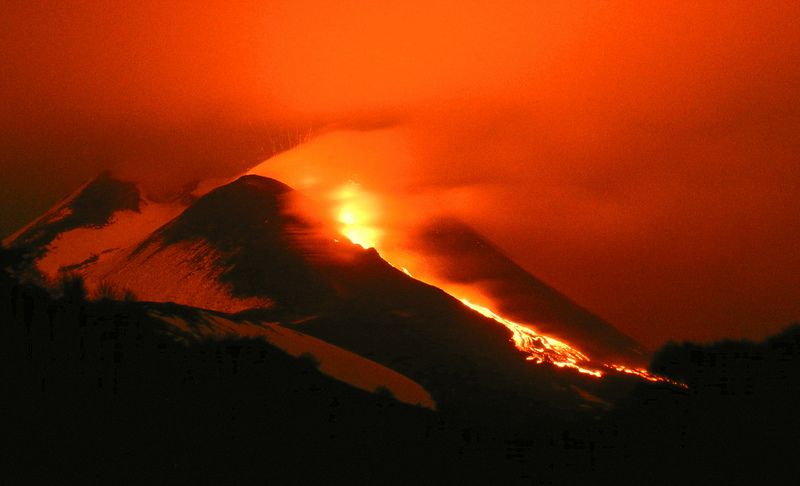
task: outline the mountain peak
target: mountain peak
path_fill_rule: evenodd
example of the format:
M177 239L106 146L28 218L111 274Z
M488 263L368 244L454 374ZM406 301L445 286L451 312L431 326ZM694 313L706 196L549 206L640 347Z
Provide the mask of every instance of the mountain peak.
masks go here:
M286 224L300 224L300 220L286 213L287 200L285 196L293 192L292 188L274 179L253 175L245 175L226 185L216 188L199 199L174 221L162 229L160 236L168 242L196 238L202 238L212 244L223 247L254 239L260 239L258 235L274 237L285 229Z
M264 190L279 193L285 193L293 190L291 187L275 179L253 174L248 174L241 176L231 183L224 187L235 187L244 185L262 190Z
M124 210L139 212L141 207L141 194L136 184L116 178L107 170L80 187L46 213L4 241L4 246L22 248L39 254L60 234L79 227L103 227L110 222L114 213Z

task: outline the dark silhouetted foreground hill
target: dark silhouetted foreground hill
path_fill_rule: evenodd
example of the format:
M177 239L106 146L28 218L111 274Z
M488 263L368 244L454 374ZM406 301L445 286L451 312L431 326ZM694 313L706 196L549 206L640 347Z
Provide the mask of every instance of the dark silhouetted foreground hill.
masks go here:
M263 341L250 339L179 341L160 321L149 316L154 303L86 301L79 280L67 282L59 299L38 288L24 285L0 271L0 377L2 385L3 477L6 484L144 483L149 484L509 484L746 484L785 483L781 476L794 472L794 457L798 447L798 387L800 383L800 331L796 326L762 343L731 342L708 345L670 345L659 351L653 364L655 370L688 383L686 390L664 385L641 384L607 413L537 420L519 401L499 395L470 397L474 402L503 401L508 403L470 407L475 417L442 410L435 412L399 403L389 396L361 391L319 373L312 359L295 359ZM514 429L498 414L519 413ZM3 250L0 259L3 266L16 257Z
M657 352L650 369L688 384L687 390L658 386L640 386L605 419L613 434L597 459L607 477L613 477L618 469L634 467L640 477L659 483L669 480L689 484L795 484L798 477L793 469L800 445L800 326L796 324L760 343L745 341L725 341L704 345L689 343L666 345Z
M22 284L0 271L0 377L3 397L2 438L7 466L2 474L14 484L110 482L215 484L235 482L271 484L354 483L404 484L421 481L438 483L479 478L518 478L525 474L523 466L506 458L506 433L479 431L462 420L400 403L386 393L367 393L320 374L313 360L293 358L263 341L250 339L183 341L148 311L170 305L132 302L87 301L79 279L67 280L58 299L40 288ZM545 448L558 437L537 426ZM0 256L6 263L11 258L5 250Z

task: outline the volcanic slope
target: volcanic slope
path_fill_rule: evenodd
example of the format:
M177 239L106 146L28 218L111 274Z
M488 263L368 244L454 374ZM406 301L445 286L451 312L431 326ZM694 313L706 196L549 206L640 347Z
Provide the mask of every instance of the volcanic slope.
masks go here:
M485 396L505 396L509 407L540 411L595 406L572 386L602 397L607 393L604 381L547 365L533 366L514 346L507 329L469 309L445 292L416 280L389 265L373 250L366 250L332 235L290 211L294 190L276 180L250 175L218 188L197 200L183 213L136 246L91 270L89 278L130 290L144 300L171 302L244 316L253 322L277 322L348 350L397 371L423 386L442 407L473 402L493 407Z
M519 323L530 323L541 333L563 340L578 348L593 359L609 363L620 363L632 366L646 366L650 354L637 342L519 266L486 238L461 221L450 218L442 218L429 223L411 240L414 246L410 250L424 258L428 268L432 270L437 281L446 281L457 285L477 288L491 300L496 311L505 317Z

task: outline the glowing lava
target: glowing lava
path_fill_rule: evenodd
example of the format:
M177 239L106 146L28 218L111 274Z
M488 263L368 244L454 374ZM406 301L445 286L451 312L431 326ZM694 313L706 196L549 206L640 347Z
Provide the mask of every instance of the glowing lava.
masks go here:
M539 364L548 363L560 368L569 368L596 378L603 377L608 371L633 375L652 382L662 382L684 387L685 385L651 373L643 368L631 368L617 364L595 363L584 353L564 342L536 331L534 326L519 323L501 316L488 307L474 303L460 295L458 289L445 283L433 282L428 279L416 277L404 266L397 266L389 260L383 250L378 248L382 233L376 225L377 213L377 199L363 190L358 184L351 182L335 191L334 196L337 206L335 213L340 232L352 242L366 249L371 248L375 249L387 263L400 270L409 276L439 288L457 299L470 309L505 326L512 334L512 339L517 349L526 355L526 359Z
M377 247L381 233L373 224L376 218L376 204L374 198L364 192L358 184L352 182L340 188L334 195L334 199L340 204L336 213L336 220L340 224L339 231L352 242L361 246L365 249Z
M526 359L534 361L539 364L547 362L559 367L567 367L597 377L602 377L602 372L585 366L589 364L589 358L578 350L554 338L539 334L532 329L510 320L506 319L487 308L473 303L466 299L461 298L461 302L471 309L506 326L512 333L512 338L517 348L528 355Z
M562 368L566 367L574 369L579 372L597 377L602 377L604 372L595 368L588 356L569 345L554 338L537 333L533 328L514 322L499 315L487 308L473 303L466 299L461 298L461 302L473 310L506 326L512 333L512 338L517 348L528 355L526 359L534 361L539 364L544 363L549 363ZM631 368L617 364L600 364L602 368L610 369L625 374L634 375L649 381L668 383L685 388L686 385L661 376L655 375L642 368Z

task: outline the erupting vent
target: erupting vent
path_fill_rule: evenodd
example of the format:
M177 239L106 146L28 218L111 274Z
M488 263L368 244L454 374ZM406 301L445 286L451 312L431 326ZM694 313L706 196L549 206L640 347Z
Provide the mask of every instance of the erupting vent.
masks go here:
M352 242L366 249L374 248L386 262L411 277L437 287L457 299L470 309L505 326L512 333L512 340L518 350L525 354L527 360L540 364L546 363L561 368L568 368L599 379L609 372L628 374L653 382L668 383L682 387L687 385L656 375L643 368L632 368L620 364L597 362L570 344L537 331L534 326L522 324L503 317L486 306L477 304L465 298L445 283L434 282L416 277L404 266L397 266L388 259L378 246L382 232L377 228L374 201L368 200L370 196L353 182L340 188L335 197L339 204L336 214L340 232Z

